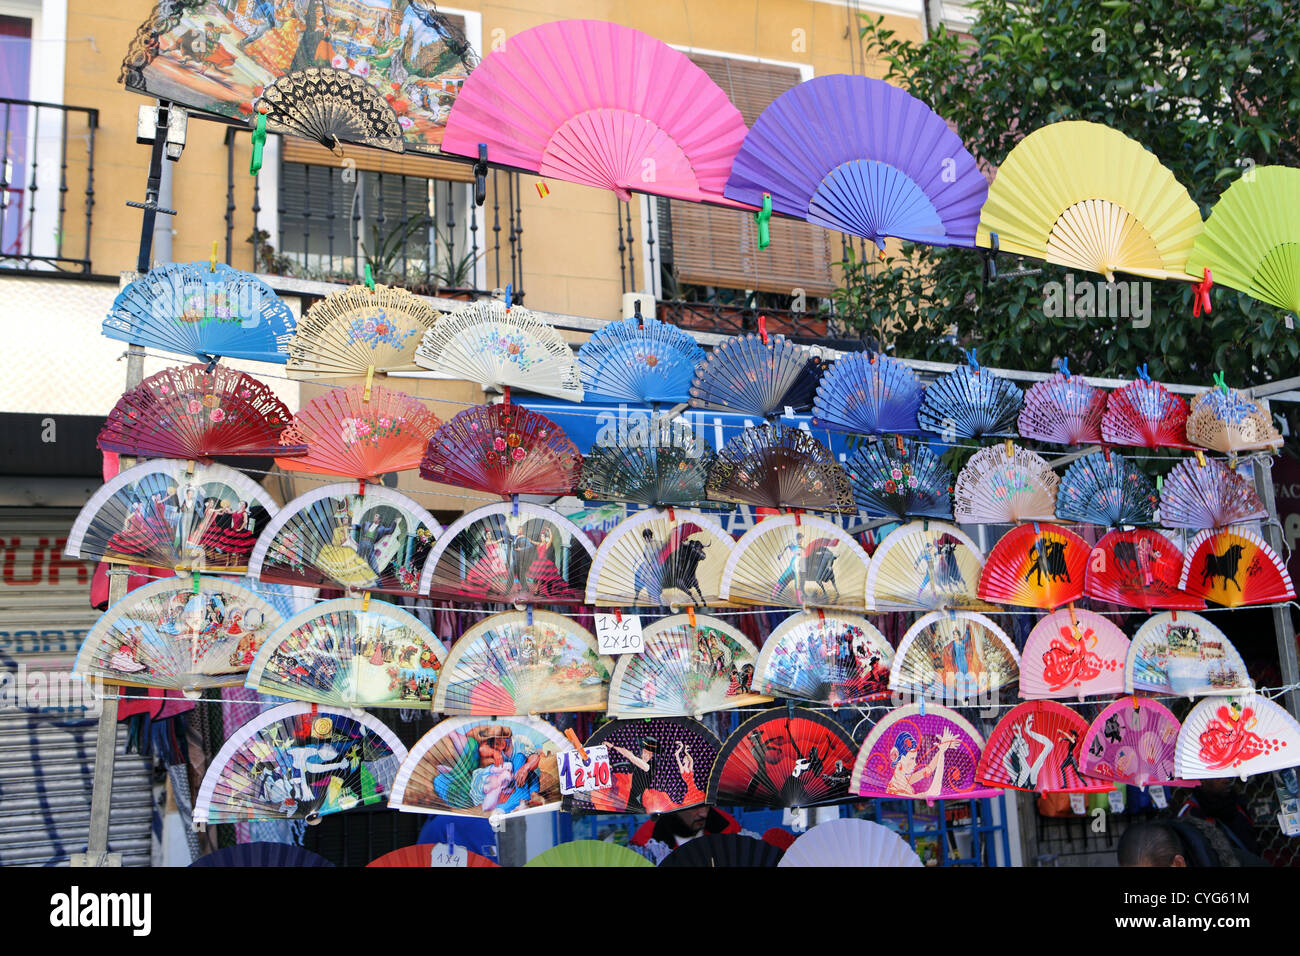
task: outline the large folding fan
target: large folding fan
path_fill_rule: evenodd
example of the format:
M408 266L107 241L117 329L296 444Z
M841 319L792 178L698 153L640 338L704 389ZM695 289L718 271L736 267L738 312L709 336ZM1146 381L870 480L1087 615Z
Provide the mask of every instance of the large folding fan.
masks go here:
M279 440L291 417L287 407L266 384L226 366L197 365L164 369L123 394L110 413L97 439L99 449L137 457L163 457L193 460L224 456L298 455L307 453L307 446L285 447Z
M1056 497L1056 514L1061 520L1110 527L1152 524L1157 500L1154 485L1134 464L1117 453L1104 452L1087 455L1072 463L1061 480Z
M1081 377L1059 372L1050 378L1034 385L1025 394L1024 405L1018 418L1018 429L1022 437L1055 444L1075 445L1101 442L1101 427L1107 404L1107 396L1103 390L1087 384Z
M1090 725L1083 744L1082 771L1090 776L1135 786L1195 786L1194 782L1175 779L1175 754L1180 725L1173 713L1157 700L1131 697L1115 701L1100 712Z
M638 316L608 323L579 348L578 359L584 393L588 400L619 402L678 404L688 402L696 367L707 358L705 351L691 336L674 325Z
M1129 648L1129 640L1117 625L1096 612L1071 608L1056 611L1040 619L1030 632L1020 656L1019 694L1024 699L1052 698L1056 699L1093 697L1121 693L1124 686L1124 670Z
M1118 271L1154 279L1186 279L1185 265L1202 225L1199 209L1188 193L1156 156L1122 133L1096 122L1071 121L1052 123L1029 134L1013 148L1002 163L981 211L976 244L989 249L995 235L998 250L1102 274L1110 282Z
M634 849L603 840L578 840L557 845L531 858L524 866L534 868L560 867L603 868L611 867L630 868L647 868L655 866L649 859Z
M955 611L936 611L922 616L907 630L899 644L890 671L890 689L947 701L966 701L990 696L1017 680L1020 672L1020 656L1008 635L989 618L975 612Z
M1164 480L1160 496L1160 516L1162 525L1169 528L1203 529L1225 527L1232 524L1268 519L1268 513L1250 481L1220 461L1212 459L1193 460L1186 459L1177 463Z
M897 832L885 825L853 816L823 821L797 837L792 845L787 849L778 866L783 868L798 867L920 867L924 865L914 849Z
M1256 299L1292 313L1300 313L1300 169L1276 165L1252 166L1250 174L1234 181L1215 203L1186 263L1186 271L1198 279L1210 268L1214 282L1245 292Z
M1178 735L1175 763L1177 776L1194 779L1238 777L1244 780L1248 776L1300 766L1300 723L1278 703L1253 693L1201 701L1188 714Z
M434 377L475 382L487 388L512 388L575 402L583 401L583 388L572 350L556 328L521 306L509 306L495 298L474 302L446 315L425 334L415 354L415 364L434 373Z
M1182 590L1226 607L1289 601L1297 597L1286 566L1277 554L1259 535L1245 527L1234 527L1221 530L1205 530L1196 536L1188 548L1179 585Z
M885 236L941 246L973 246L980 210L988 191L987 181L955 132L928 105L882 80L855 75L830 75L804 81L776 98L758 117L735 158L726 187L727 197L753 205L762 205L765 192L771 196L773 211L867 239L883 249Z
M945 443L964 438L987 437L1015 437L1018 417L1023 404L1023 392L1012 382L977 366L966 365L938 378L925 388L917 415L920 429L938 435Z
M709 803L763 808L806 807L827 805L850 801L849 779L858 748L847 731L830 718L807 709L792 707L764 711L743 722L723 743L711 771L708 790Z
M1101 423L1101 438L1108 444L1153 448L1162 447L1186 448L1186 421L1189 411L1187 403L1183 398L1168 391L1162 384L1152 381L1146 373L1145 366L1139 369L1139 379L1109 393Z
M696 369L690 392L690 406L766 417L789 408L795 411L805 410L811 406L820 375L820 367L811 351L779 335L768 336L765 332L728 338L719 344Z
M285 621L266 639L248 671L246 686L264 694L353 709L379 707L428 709L447 652L443 644L417 618L396 605L377 600L346 598L317 603Z
M913 434L918 431L917 416L922 394L922 386L916 374L900 360L884 355L857 352L839 359L825 373L818 388L813 408L813 424L818 427L867 435L890 434Z
M101 616L86 636L73 667L74 675L113 684L178 689L195 698L205 687L239 686L260 645L282 621L281 614L249 588L228 579L198 576L154 581L130 592Z
M156 459L126 469L102 486L82 508L67 538L66 556L158 568L244 573L258 533L279 509L267 492L243 473L218 464L205 465L172 459Z
M606 789L574 793L565 798L564 808L570 812L667 813L708 803L709 776L721 747L718 738L701 722L685 717L657 717L646 719L613 720L601 725L584 744L587 748L603 744L608 750L613 784Z
M1022 703L1005 714L992 731L979 763L978 780L988 786L1046 793L1104 792L1113 789L1112 782L1086 776L1081 769L1088 724L1077 712L1052 700L1035 700Z
M365 867L388 868L418 868L462 866L466 867L487 868L499 867L500 863L462 846L443 843L423 843L399 848L384 854L367 863ZM459 862L461 852L463 852L463 863Z
M526 503L490 504L465 514L442 533L425 563L419 585L419 593L438 599L517 604L582 604L595 549L586 534L560 514L541 506Z
M1125 692L1139 691L1180 695L1188 697L1231 694L1251 689L1252 685L1242 658L1226 635L1208 619L1197 614L1177 611L1156 615L1146 620L1133 636L1124 670Z
M976 781L976 771L984 746L984 740L977 730L958 713L942 706L930 704L923 706L913 704L891 709L870 731L859 750L851 772L849 791L856 796L935 800L979 798L991 795Z
M468 717L448 717L429 730L411 749L396 774L388 807L411 812L477 817L506 816L559 810L561 797L556 754L572 748L567 739L551 724L535 717Z
M265 711L237 729L210 762L195 800L193 822L211 824L280 820L314 820L322 816L385 801L408 750L388 727L368 713L318 707L314 704L293 702Z
M711 500L774 508L794 508L856 513L850 481L843 467L826 447L808 431L779 424L763 424L741 430L718 451L709 472L705 491Z
M897 528L885 537L871 557L867 578L866 605L869 610L932 610L942 608L974 610L992 610L993 606L979 599L976 592L984 563L983 555L976 543L953 524L915 521Z
M699 716L703 713L767 703L771 699L752 691L759 650L740 631L718 618L708 616L676 615L654 621L643 629L644 652L619 656L610 681L608 712L613 717Z
M593 20L560 20L515 34L479 64L466 82L450 114L442 147L446 152L478 159L483 143L490 162L544 176L610 190L626 202L633 191L679 199L739 205L723 198L723 186L747 129L740 112L705 72L681 53L645 33L621 25Z
M507 497L518 494L566 495L574 491L583 458L561 428L548 418L519 405L504 403L468 407L440 427L429 440L426 452L420 463L420 475L427 480Z
M599 654L595 636L570 618L549 611L502 612L477 623L456 641L439 680L432 710L449 715L526 715L555 712L600 711L606 709L613 659Z
M419 369L414 363L414 353L424 334L437 322L440 314L420 298L403 289L378 284L372 289L354 284L318 301L301 317L289 342L288 377L306 379L383 374L393 371L410 371Z
M1084 583L1084 594L1093 599L1148 611L1167 608L1194 610L1205 607L1204 600L1181 591L1179 585L1184 560L1181 548L1166 535L1150 528L1124 531L1110 531L1100 539L1089 557Z
M403 494L379 485L359 486L350 483L322 486L291 501L262 532L249 562L249 575L282 584L414 595L428 555L442 528L431 514Z
M1196 396L1192 401L1186 424L1186 437L1190 444L1225 453L1276 448L1282 445L1283 439L1274 424L1271 417L1258 402L1253 401L1236 390L1215 388Z
M1016 527L1000 539L986 561L978 591L982 599L1015 606L1053 609L1077 600L1083 595L1085 570L1091 551L1085 540L1058 525L1035 523Z
M877 628L864 617L842 612L823 613L819 611L792 615L775 628L764 643L756 667L753 686L760 692L776 697L793 698L836 707L886 697L894 650Z
M958 474L953 489L953 512L958 523L1017 523L1022 521L1049 520L1055 517L1055 503L1060 480L1042 456L1021 447L997 445L982 449L974 454Z
M726 563L721 580L722 600L747 605L790 607L817 607L859 609L865 608L866 577L869 560L864 549L840 527L824 519L802 515L776 515L765 518L742 536Z
M188 865L199 868L216 867L253 867L260 868L271 867L316 868L335 867L334 863L314 852L292 844L261 842L232 845L206 854Z
M665 606L718 604L722 588L722 574L736 543L714 519L698 512L668 510L645 510L627 517L603 539L592 561L586 589L586 603L607 606Z
M952 518L952 497L953 475L947 466L926 444L896 436L894 441L885 440L869 442L859 447L844 466L852 485L854 498L860 511L868 516Z
M779 847L760 839L740 833L704 833L678 846L666 855L659 863L659 867L724 868L742 867L749 868L772 868L778 866L784 854Z
M686 432L674 432L674 440L668 444L635 444L595 445L583 458L577 494L586 500L624 501L650 506L698 506L707 502L706 484L715 456L709 445L688 438Z

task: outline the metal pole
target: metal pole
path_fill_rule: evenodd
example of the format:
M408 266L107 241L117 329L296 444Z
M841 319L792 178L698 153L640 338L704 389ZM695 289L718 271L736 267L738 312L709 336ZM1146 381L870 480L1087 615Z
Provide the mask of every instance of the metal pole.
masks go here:
M1288 603L1273 606L1272 613L1283 684L1293 685L1300 681L1300 665L1297 660L1297 644L1291 611ZM1284 554L1281 527L1277 512L1275 494L1270 468L1258 462L1253 466L1256 489L1270 518L1263 528L1269 544L1278 555ZM1294 716L1300 716L1300 690L1293 688L1285 693L1284 701L1286 709Z

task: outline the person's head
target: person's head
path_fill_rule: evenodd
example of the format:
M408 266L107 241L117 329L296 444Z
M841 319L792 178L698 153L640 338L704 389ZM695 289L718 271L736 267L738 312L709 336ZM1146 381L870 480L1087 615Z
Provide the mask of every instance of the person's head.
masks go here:
M669 813L664 815L673 833L679 837L693 837L701 833L705 828L711 808L707 804Z
M917 759L918 743L916 739L911 733L905 731L898 734L890 752L892 766L910 772L915 766Z
M1121 836L1117 850L1118 864L1122 867L1143 867L1147 868L1182 867L1188 866L1182 841L1174 827L1167 822L1157 821L1142 821L1129 826Z

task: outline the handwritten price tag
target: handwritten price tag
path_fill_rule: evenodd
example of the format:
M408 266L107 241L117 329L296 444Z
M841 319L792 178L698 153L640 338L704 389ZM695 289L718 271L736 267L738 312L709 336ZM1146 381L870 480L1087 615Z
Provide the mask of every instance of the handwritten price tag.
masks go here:
M1082 815L1086 812L1086 801L1084 795L1080 793L1071 793L1069 796L1069 803L1073 814Z
M1165 809L1168 805L1167 793L1163 786L1148 786L1148 793L1153 803L1157 809Z
M430 867L468 867L468 850L463 846L442 843L432 844L430 852Z
M612 614L596 613L595 619L599 650L601 654L612 655L640 653L644 651L643 633L640 617L636 615L624 615L620 617Z
M603 745L586 747L587 761L582 760L577 750L560 751L557 755L557 768L562 794L609 789L612 785L612 778L607 747Z
M1125 791L1118 789L1110 790L1107 795L1110 809L1112 813L1123 813L1125 809Z

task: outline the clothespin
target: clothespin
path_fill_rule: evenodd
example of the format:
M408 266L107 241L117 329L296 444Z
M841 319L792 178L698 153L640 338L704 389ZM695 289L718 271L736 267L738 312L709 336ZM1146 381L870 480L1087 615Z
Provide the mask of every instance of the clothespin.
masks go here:
M511 494L512 508L512 517L518 518L519 513L519 494Z
M687 614L689 627L693 630L696 628L696 619L695 610L693 605L687 605Z
M1206 468L1206 459L1203 450L1199 449L1195 449L1195 455L1198 463L1198 467Z
M640 330L644 329L644 319L641 312L641 300L637 298L634 302L634 317L637 322L637 328Z
M363 402L370 402L375 367L372 365L367 368L365 384L363 394Z
M979 375L981 370L976 354L976 349L972 348L965 351L970 370L974 375Z
M1111 451L1110 446L1104 445L1102 447L1105 462L1109 463L1111 459Z
M1225 397L1230 393L1225 379L1225 374L1221 371L1214 373L1213 378L1215 384L1223 393Z
M801 527L801 514L797 509L794 513L795 525L797 527Z
M486 198L487 152L487 145L483 143L478 143L478 160L473 167L473 173L475 180L475 186L474 193L476 206L483 206Z
M1176 623L1177 619L1177 609L1171 609L1171 622Z
M898 434L894 435L897 451L901 454L906 454L906 449L902 435Z
M266 113L267 107L260 103L252 136L252 151L250 161L250 175L257 175L262 167L263 161L263 151L267 136L266 121Z
M373 277L372 268L370 263L366 263L364 267L364 283L368 290L373 294L375 291L375 282Z
M766 325L766 319L765 315L761 314L758 317L758 331L761 341L764 345L768 345L768 335Z
M511 387L507 385L508 386L503 386L503 400L502 404L507 406L511 404Z
M543 181L538 181L535 185L540 198L545 198L550 194L549 186Z
M359 480L359 487L358 496L364 498L365 494L366 486L366 480L363 478Z
M990 247L983 252L983 274L982 283L985 288L991 280L997 279L996 257L999 250L999 238L997 233L990 233Z
M195 469L195 461L191 459L187 463L186 473L187 477L193 477Z
M513 283L507 283L507 284L504 290L504 300L507 311L509 311L512 306L513 298Z
M533 626L533 620L534 616L533 607L531 604L526 607L526 626L530 628Z
M580 759L585 763L588 759L587 753L585 749L572 728L567 728L564 732L565 736L574 746L577 749Z
M816 611L818 619L818 625L819 629L824 629L825 625L825 616L824 611L819 607Z
M1193 284L1193 307L1192 311L1193 317L1199 317L1203 312L1207 315L1212 314L1212 308L1210 292L1213 286L1212 273L1209 267L1204 267L1202 281Z
M616 623L621 623L622 619L621 608L614 608L614 615Z
M200 593L200 572L195 569L192 573L192 594L196 595Z
M1148 371L1148 365L1144 363L1136 369L1139 380L1145 383L1150 383L1151 381Z
M668 517L671 522L675 522L675 511L673 507L669 506L667 510Z
M1163 475L1156 475L1156 489L1158 494L1162 493L1163 485Z
M210 272L215 273L218 260L218 241L214 240L212 244L212 249L210 257Z
M1013 457L1014 451L1014 446L1012 438L1007 438L1004 442L1005 457L1009 459Z
M762 199L762 209L754 214L758 230L757 245L760 250L766 249L770 244L770 238L769 225L772 213L772 199L770 193L764 191Z
M363 594L361 610L364 612L368 611L371 595L369 591L365 591Z
M1068 606L1068 612L1072 627L1077 631L1078 629L1078 623L1074 605L1071 601Z
M1069 381L1071 377L1071 373L1068 364L1068 356L1063 356L1060 362L1059 371L1065 380Z

